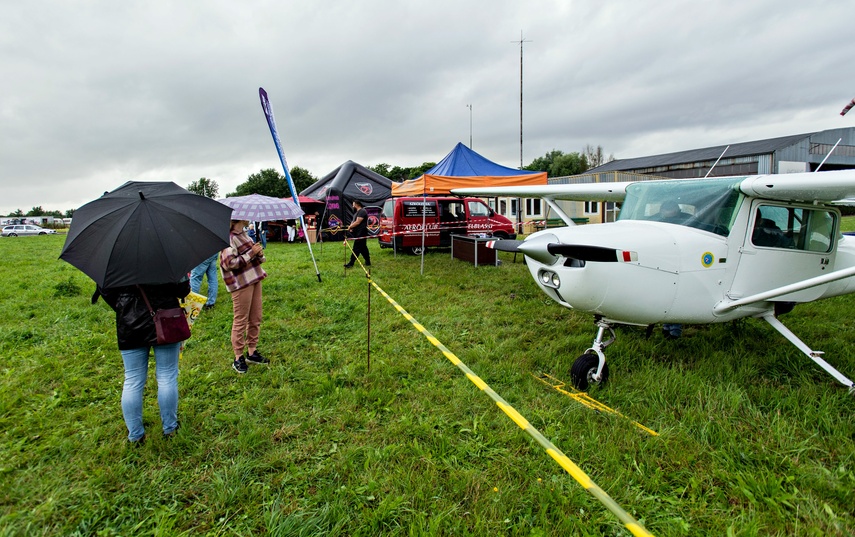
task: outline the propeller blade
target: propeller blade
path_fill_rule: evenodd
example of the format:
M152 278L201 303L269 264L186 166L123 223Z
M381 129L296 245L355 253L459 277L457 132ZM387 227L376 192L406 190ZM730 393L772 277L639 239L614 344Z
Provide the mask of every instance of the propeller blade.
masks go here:
M503 240L499 239L501 240L490 241L486 244L488 248L494 249L499 251L512 252L519 252L518 246L525 241L519 240Z
M558 261L558 257L548 252L548 245L559 240L553 233L539 232L543 234L536 234L526 239L523 243L518 246L518 250L528 257L546 265L552 265Z
M612 248L584 245L577 245L557 243L549 243L546 250L553 255L560 255L564 257L593 262L616 262L620 261L620 251Z

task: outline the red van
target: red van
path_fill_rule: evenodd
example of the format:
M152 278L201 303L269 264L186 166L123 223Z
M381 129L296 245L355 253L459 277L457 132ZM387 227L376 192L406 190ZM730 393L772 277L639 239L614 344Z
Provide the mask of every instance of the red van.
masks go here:
M382 248L394 248L421 255L424 229L424 247L451 247L451 235L471 235L484 234L504 239L516 239L513 222L491 209L481 199L475 198L445 197L403 197L386 199L380 219L379 243Z

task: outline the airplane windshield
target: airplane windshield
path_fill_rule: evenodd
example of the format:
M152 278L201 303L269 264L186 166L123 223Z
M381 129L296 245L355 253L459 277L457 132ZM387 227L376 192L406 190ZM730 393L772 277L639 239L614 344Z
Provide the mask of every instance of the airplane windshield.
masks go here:
M618 220L640 220L664 222L696 228L725 236L729 234L743 197L738 188L742 178L728 180L712 179L680 180L637 182L627 187L627 193Z

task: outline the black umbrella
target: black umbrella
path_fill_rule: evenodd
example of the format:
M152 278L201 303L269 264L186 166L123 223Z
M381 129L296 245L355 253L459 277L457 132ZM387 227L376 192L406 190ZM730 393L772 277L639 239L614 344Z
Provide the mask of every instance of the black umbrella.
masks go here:
M60 258L78 268L102 287L114 287L137 284L157 284L178 282L194 267L214 253L229 245L230 218L232 209L214 200L190 192L171 182L137 182L131 181L76 210Z

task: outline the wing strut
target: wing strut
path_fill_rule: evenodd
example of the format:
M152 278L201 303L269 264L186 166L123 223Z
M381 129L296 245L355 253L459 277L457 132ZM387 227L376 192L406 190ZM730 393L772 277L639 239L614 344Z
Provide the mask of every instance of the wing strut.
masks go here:
M852 381L846 377L836 369L820 357L824 352L812 350L774 316L773 312L769 312L761 317L766 321L797 348L833 377L849 389L850 395L855 395L855 386Z
M567 226L574 226L576 225L572 218L567 215L555 201L551 197L547 196L543 196L542 198L547 205L564 221Z

